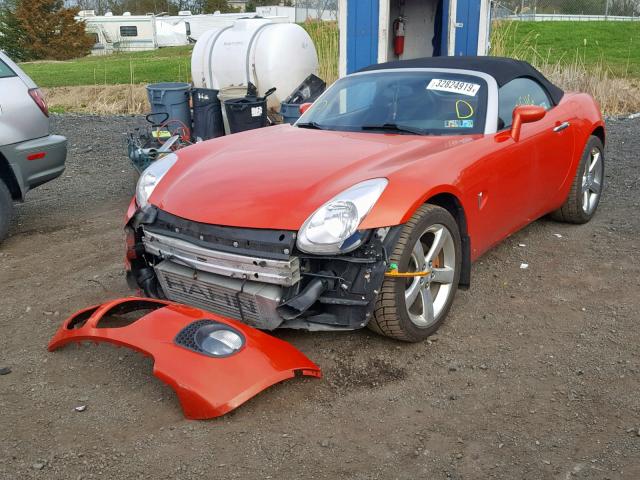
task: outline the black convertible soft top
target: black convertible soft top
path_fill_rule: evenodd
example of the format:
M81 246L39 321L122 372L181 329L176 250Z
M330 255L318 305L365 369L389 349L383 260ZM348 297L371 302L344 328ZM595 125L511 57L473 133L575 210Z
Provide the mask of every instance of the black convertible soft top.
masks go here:
M363 68L359 72L389 69L412 68L438 68L461 69L483 72L495 78L499 88L514 79L525 77L534 79L546 89L555 105L559 103L564 94L563 90L553 84L540 72L527 62L503 57L481 56L442 56L438 57L429 57L407 60L394 61L373 65Z

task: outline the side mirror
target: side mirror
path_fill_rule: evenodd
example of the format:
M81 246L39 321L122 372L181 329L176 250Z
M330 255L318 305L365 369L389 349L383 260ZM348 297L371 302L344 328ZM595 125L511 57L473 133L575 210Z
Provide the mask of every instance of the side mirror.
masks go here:
M299 110L299 111L301 115L305 113L312 105L312 103L304 103L300 105Z
M512 119L511 136L515 142L519 141L521 130L523 124L535 122L542 119L546 115L546 111L543 107L532 105L522 105L517 107L513 110Z

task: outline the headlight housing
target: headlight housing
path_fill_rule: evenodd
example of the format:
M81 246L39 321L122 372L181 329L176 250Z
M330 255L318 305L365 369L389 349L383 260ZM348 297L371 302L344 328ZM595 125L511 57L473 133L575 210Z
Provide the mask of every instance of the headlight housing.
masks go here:
M171 167L175 164L178 159L177 155L172 153L165 156L155 161L143 171L138 180L135 193L136 201L139 207L143 207L148 204L148 200L155 188Z
M388 180L384 177L361 182L340 193L318 209L307 219L298 233L297 246L303 252L315 254L328 254L344 252L343 246L348 245L353 246L354 242L348 241L356 232L358 227L373 207L388 184Z

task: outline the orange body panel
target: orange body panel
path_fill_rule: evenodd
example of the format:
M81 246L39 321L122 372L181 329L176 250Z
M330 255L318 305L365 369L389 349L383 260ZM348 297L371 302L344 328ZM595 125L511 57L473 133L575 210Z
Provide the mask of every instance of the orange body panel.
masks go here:
M245 132L204 142L178 151L179 160L161 181L150 197L150 203L170 213L197 222L235 227L297 230L318 207L343 190L363 180L385 176L390 182L377 203L361 225L362 230L405 223L418 207L437 194L446 193L456 197L464 209L473 259L528 223L557 208L564 202L586 141L596 128L605 126L599 110L591 97L585 94L566 94L558 106L553 108L539 121L522 125L520 139L516 141L505 131L485 135L427 136L311 130L284 125ZM563 122L570 122L571 127L556 133L552 130ZM127 218L136 210L133 204Z
M80 311L65 320L50 342L48 348L51 352L70 343L84 341L105 342L133 349L154 358L153 374L176 391L186 418L201 419L217 417L234 409L271 385L298 375L321 377L320 368L290 344L236 321L194 308L170 302L137 298L126 298L116 300ZM200 320L211 320L231 326L244 335L245 344L238 352L227 357L215 358L189 350L175 343L174 339L183 328ZM159 307L127 326L103 328L99 323L109 312L132 303L141 302ZM77 321L83 315L88 317L84 323Z

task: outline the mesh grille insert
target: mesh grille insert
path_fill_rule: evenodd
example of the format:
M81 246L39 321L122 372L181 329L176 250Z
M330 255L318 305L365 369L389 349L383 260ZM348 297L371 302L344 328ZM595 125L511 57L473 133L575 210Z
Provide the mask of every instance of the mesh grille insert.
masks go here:
M203 350L195 343L195 334L199 328L205 325L223 325L218 322L210 320L198 320L184 327L177 335L174 340L176 344L198 353L203 353Z

